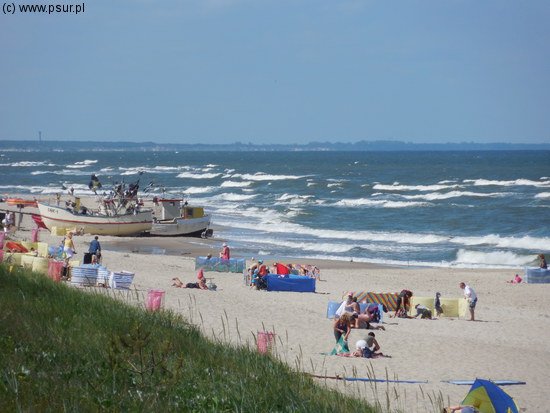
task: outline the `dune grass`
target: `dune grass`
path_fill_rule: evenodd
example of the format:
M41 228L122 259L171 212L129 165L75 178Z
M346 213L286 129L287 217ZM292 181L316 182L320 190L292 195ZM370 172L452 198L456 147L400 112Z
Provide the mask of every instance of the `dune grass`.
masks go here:
M42 275L15 268L10 274L7 266L0 265L0 407L0 411L130 411L134 412L171 411L252 412L374 412L364 402L318 385L308 376L291 370L287 365L273 358L249 350L207 340L181 317L169 311L147 312L101 294L89 294L52 281Z

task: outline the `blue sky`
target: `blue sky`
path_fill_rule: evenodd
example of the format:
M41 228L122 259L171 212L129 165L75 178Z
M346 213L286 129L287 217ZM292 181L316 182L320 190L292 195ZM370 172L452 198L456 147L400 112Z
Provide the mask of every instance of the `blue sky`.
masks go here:
M45 140L145 141L191 143L229 143L237 141L260 143L304 143L312 141L404 140L414 142L550 142L550 1L462 0L387 1L329 0L191 0L169 1L85 0L85 12L78 15L50 15L28 14L0 15L0 139L35 139L40 129ZM31 0L15 0L17 6Z

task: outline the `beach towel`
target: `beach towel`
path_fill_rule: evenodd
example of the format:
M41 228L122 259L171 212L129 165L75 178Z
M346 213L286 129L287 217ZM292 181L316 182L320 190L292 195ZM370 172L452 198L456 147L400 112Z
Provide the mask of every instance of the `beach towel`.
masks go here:
M350 351L347 343L344 339L343 336L341 336L335 346L329 354L332 355L338 355L348 353L349 355Z
M356 297L357 297L357 301L360 302L377 303L386 306L388 311L395 311L397 308L397 301L398 293L379 293L364 291L356 291L351 293ZM342 296L344 301L347 297L348 291Z

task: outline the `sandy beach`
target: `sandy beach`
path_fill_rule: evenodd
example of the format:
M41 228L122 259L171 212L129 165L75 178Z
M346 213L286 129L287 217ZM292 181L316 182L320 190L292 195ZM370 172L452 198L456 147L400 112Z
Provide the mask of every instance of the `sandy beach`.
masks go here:
M165 289L165 308L180 313L192 323L200 327L207 336L220 340L253 347L255 333L264 330L275 332L277 337L274 354L294 368L319 375L368 377L428 381L422 384L372 384L319 379L323 383L372 402L377 399L384 407L388 400L391 408L410 412L435 412L433 400L443 396L445 405L460 403L470 387L448 384L445 380L472 380L477 377L498 380L521 380L528 384L504 387L524 412L549 412L546 393L550 352L550 315L544 305L550 292L550 285L524 284L514 285L506 283L517 272L523 275L523 270L494 270L439 268L387 267L350 262L306 260L302 263L316 264L321 270L321 281L317 282L315 293L270 292L254 290L244 284L242 274L206 272L206 276L218 286L217 292L171 287L173 277L178 277L184 282L195 282L194 258L208 253L217 254L223 241L215 238L207 240L195 239L122 238L102 236L103 264L112 271L124 270L135 272L134 287L142 306L148 289ZM458 285L462 281L470 284L479 296L475 323L462 318L444 318L432 320L385 318L386 331L375 331L383 352L391 357L372 360L323 355L334 347L332 321L326 318L328 300L341 300L345 291L364 290L376 292L397 292L406 287L416 295L433 297L438 290L445 297L463 297ZM82 258L94 236L75 236L78 259ZM21 229L13 235L14 239L29 240L32 223L29 216L25 216ZM42 229L39 239L52 245L58 245L62 238ZM350 347L367 334L367 329L353 330L350 336ZM243 256L233 248L232 257L252 258Z

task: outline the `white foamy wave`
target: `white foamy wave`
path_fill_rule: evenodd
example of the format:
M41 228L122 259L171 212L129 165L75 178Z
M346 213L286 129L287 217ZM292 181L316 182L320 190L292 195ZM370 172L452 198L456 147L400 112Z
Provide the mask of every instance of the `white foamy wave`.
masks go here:
M10 163L4 163L0 164L0 166L22 167L27 167L44 166L53 167L51 166L56 166L55 164L43 162L22 161L18 162Z
M468 266L474 264L474 265L511 267L523 267L533 262L533 256L525 255L519 255L509 251L497 251L487 252L473 251L462 249L458 249L457 256L454 264L460 265L460 264Z
M405 201L374 200L366 198L360 198L358 199L343 199L339 201L334 204L335 206L350 207L356 207L367 206L372 207L395 208L418 207L430 206L430 204L425 202Z
M294 175L277 175L267 174L262 172L258 172L254 174L235 174L231 177L240 178L244 180L257 181L268 181L289 180L294 180L301 179L307 177L307 175L302 176Z
M488 245L500 248L508 248L532 250L542 250L540 251L550 250L550 237L534 237L530 236L516 237L504 237L494 234L478 237L452 237L449 241L453 243L469 246L482 245Z
M217 167L220 165L212 164L207 164L206 167L211 168Z
M335 187L339 187L343 184L339 182L337 183L329 183L327 184L327 188Z
M398 183L395 183L391 185L386 185L377 183L372 188L377 190L392 191L438 191L446 189L455 188L460 188L461 186L456 184L450 185L435 184L433 185L402 185Z
M34 171L30 173L32 174L30 175L40 175L44 174L53 173L49 171Z
M199 194L211 192L217 189L217 187L211 186L207 186L205 187L189 187L183 191L186 194Z
M218 199L224 201L244 201L252 199L259 195L255 194L254 196L253 194L249 195L232 193L223 193L225 194L220 194L213 197L213 198Z
M535 198L541 198L543 199L550 198L550 192L542 192L540 193L535 195Z
M221 173L201 173L183 172L177 175L178 178L197 179L212 179L218 177L222 175Z
M318 184L314 182L308 182L307 185L308 187L315 186Z
M417 195L400 195L406 199L424 199L429 201L436 200L440 200L459 197L495 197L510 196L506 193L482 193L466 191L451 191L446 193L437 193L437 192L425 194Z
M278 198L277 197L277 201L281 201L284 202L286 201L292 203L301 203L306 202L314 196L310 195L299 195L285 193Z
M250 186L252 183L252 181L234 181L228 180L230 181L224 181L221 185L221 187L236 188L242 188Z
M98 162L97 160L86 160L82 161L76 162L75 163L70 165L66 165L66 168L74 169L85 168Z
M508 181L500 180L474 179L476 180L464 180L463 183L470 183L476 186L525 186L546 187L550 187L550 180L539 181L535 181L527 179L507 180Z

